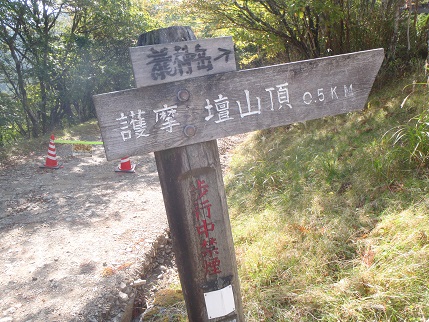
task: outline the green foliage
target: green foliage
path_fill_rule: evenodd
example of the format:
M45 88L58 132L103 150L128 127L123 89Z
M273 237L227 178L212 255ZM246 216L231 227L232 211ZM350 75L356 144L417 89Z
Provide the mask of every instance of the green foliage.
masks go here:
M405 70L414 60L427 54L426 41L429 15L413 15L406 11L398 11L399 1L381 2L331 1L271 0L267 1L245 0L236 1L198 0L183 1L177 0L138 0L104 1L70 0L28 1L14 0L3 2L0 11L0 84L8 84L8 92L1 87L1 92L12 96L15 103L7 107L8 111L15 111L10 115L21 115L13 122L4 118L8 129L14 128L13 133L28 136L35 136L49 132L52 128L83 121L95 115L91 97L96 93L125 89L133 86L133 80L127 47L135 45L138 35L145 31L175 24L190 25L198 36L203 38L230 35L234 37L241 67L261 66L275 62L283 62L379 47L386 47L388 59L385 70L395 72Z
M429 205L427 168L421 167L418 172L407 166L383 134L398 124L404 124L420 108L419 103L428 101L423 92L417 92L407 102L407 108L400 108L403 98L402 87L411 81L407 79L396 80L395 85L389 84L371 96L366 109L361 112L288 126L256 133L235 152L231 169L225 178L247 321L416 321L428 317L429 311L428 301L427 268L429 221L428 213Z
M1 49L0 60L0 84L6 84L9 91L1 90L4 94L11 95L18 104L9 105L8 110L14 109L17 114L25 115L25 119L13 119L14 124L19 127L21 135L36 137L41 134L49 132L52 128L88 119L95 116L92 100L92 94L129 88L133 86L128 47L135 45L139 34L150 28L148 14L136 1L132 0L111 1L113 0L97 1L78 0L72 1L15 1L8 1L0 7L0 45ZM8 120L8 127L14 125Z
M419 115L413 118L405 125L399 126L391 138L393 144L397 146L399 151L405 155L410 162L414 162L417 166L422 167L427 166L429 159L429 116L426 110Z
M133 86L132 77L132 71L128 51L128 47L135 45L139 34L148 28L146 17L137 5L130 1L104 1L102 2L89 2L75 9L73 16L64 26L63 40L66 45L62 50L62 56L67 64L67 68L62 88L67 99L66 105L76 110L78 120L83 121L96 115L92 103L92 94L125 89Z
M405 104L411 104L413 112L415 110L419 111L417 116L412 117L406 124L402 124L390 130L386 133L387 138L391 141L394 147L394 151L398 156L400 158L408 161L415 166L420 168L428 166L429 158L429 114L428 97L429 93L425 87L422 91L418 91L417 94L414 90L403 100L401 107L405 109ZM419 85L426 86L426 84L418 84L414 83L413 88Z
M19 128L16 124L22 123L24 118L22 114L19 114L19 110L16 105L16 102L8 95L4 93L0 93L0 147L11 143L17 139L20 135Z
M249 0L232 1L202 0L191 0L190 5L192 14L222 33L233 35L240 51L246 49L241 64L249 66L256 66L266 63L292 61L305 58L312 58L381 47L385 48L389 61L399 60L405 63L411 57L420 57L426 53L426 38L427 20L424 15L416 15L400 9L402 2L398 1L383 2L379 1L323 1L271 0L267 1Z

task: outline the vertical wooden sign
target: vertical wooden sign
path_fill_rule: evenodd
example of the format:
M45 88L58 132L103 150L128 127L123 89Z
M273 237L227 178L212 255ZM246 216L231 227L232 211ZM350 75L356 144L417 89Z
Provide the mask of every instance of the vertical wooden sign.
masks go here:
M173 248L190 321L226 321L235 322L244 321L236 260L218 151L216 140L200 143L155 152L155 156L171 233L173 241ZM139 45L153 45L188 40L195 40L195 36L189 27L172 27L147 33L140 36Z

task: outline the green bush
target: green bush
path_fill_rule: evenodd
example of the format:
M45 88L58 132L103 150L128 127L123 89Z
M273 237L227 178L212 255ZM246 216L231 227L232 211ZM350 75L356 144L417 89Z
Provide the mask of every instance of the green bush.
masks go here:
M428 166L429 162L429 113L428 106L424 106L428 92L421 96L424 98L423 102L418 102L423 105L423 109L414 117L409 120L406 124L402 124L390 130L389 133L393 132L389 138L396 149L394 150L398 155L398 157L409 161L414 166L420 168ZM414 92L414 89L404 100L401 105L401 108L404 108L405 104ZM417 84L413 84L414 87Z

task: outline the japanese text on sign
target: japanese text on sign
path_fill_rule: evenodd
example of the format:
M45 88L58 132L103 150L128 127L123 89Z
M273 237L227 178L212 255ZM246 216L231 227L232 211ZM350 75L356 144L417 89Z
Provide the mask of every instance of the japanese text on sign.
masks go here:
M204 180L196 179L195 182L191 182L190 187L190 191L194 208L193 212L197 224L195 228L202 241L200 245L201 255L203 259L203 268L206 275L213 275L221 273L221 269L220 268L221 262L218 256L220 250L216 247L218 241L214 238L212 233L215 229L215 224L212 219L211 207L212 206L208 198L209 186Z
M222 37L218 38L204 39L166 44L161 44L146 46L142 46L130 48L130 53L137 88L150 85L164 83L213 74L227 72L236 70L234 47L231 37Z
M230 50L222 48L217 48L219 54L215 57L207 56L207 49L203 48L200 44L196 44L193 51L190 50L187 45L182 46L176 45L173 53L169 53L168 48L163 48L159 50L151 47L151 53L146 56L151 59L147 64L148 65L152 66L151 71L151 76L153 80L164 79L169 76L173 76L177 75L183 76L184 74L191 75L194 69L209 71L213 69L213 62L214 62L223 58L227 63L231 54Z
M289 90L289 84L286 82L282 84L275 84L264 89L264 95L256 96L252 96L252 93L246 89L242 92L242 100L231 101L225 93L219 93L216 98L205 98L205 105L201 106L201 110L205 111L204 122L213 122L217 124L234 120L236 118L231 115L237 115L239 120L254 115L259 115L265 113L282 112L287 113L287 111L293 109L296 102L303 103L305 107L320 104L327 102L332 102L341 98L350 98L354 96L353 84L338 86L340 85L332 85L326 88L322 87L313 92L307 91L294 95L292 100L292 94ZM177 105L170 105L165 104L160 108L151 110L147 115L139 109L136 111L120 112L116 119L121 136L123 141L148 137L150 134L147 130L146 116L154 119L157 128L162 131L172 133L176 127L180 128L178 109ZM262 105L262 101L266 102Z
M384 49L376 49L366 51L240 71L232 71L228 61L228 68L225 72L218 71L213 74L193 75L186 80L186 69L183 65L183 79L178 72L179 79L153 81L147 59L139 62L140 72L152 86L96 95L93 98L108 160L121 157L125 154L131 155L165 150L170 148L203 142L232 135L352 112L363 108L367 99L376 75L384 59ZM208 49L227 48L225 41L215 43L195 41L180 43L181 48L188 45L188 53L194 53L195 45L199 44ZM175 44L153 45L157 52L165 47L173 54ZM147 56L153 46L143 46L147 52L142 51ZM217 57L218 53L206 52L206 56ZM197 67L192 67L194 72L198 72ZM225 60L221 58L217 62Z

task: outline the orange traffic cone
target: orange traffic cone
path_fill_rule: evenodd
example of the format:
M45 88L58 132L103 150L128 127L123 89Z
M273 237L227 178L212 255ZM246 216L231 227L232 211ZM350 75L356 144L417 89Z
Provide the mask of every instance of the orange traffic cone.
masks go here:
M117 168L115 168L115 172L123 172L134 173L135 171L135 164L131 164L130 158L129 157L125 157L121 159L121 163L119 164Z
M54 169L58 169L60 168L60 164L59 166L56 156L56 152L54 140L55 140L53 133L50 138L50 141L48 151L48 155L46 159L45 165L40 166L40 168L47 168Z

